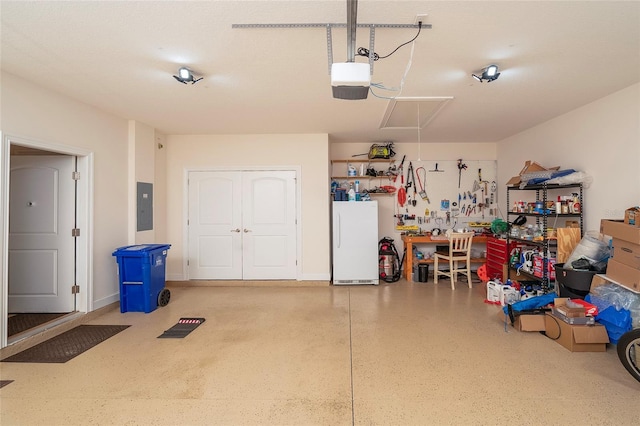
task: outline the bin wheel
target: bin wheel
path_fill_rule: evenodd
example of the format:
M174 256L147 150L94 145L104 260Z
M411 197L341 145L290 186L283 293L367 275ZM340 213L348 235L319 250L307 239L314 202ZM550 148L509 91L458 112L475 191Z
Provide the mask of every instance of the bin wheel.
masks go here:
M158 305L162 307L166 306L169 303L170 299L170 292L169 290L165 288L159 293L158 298Z

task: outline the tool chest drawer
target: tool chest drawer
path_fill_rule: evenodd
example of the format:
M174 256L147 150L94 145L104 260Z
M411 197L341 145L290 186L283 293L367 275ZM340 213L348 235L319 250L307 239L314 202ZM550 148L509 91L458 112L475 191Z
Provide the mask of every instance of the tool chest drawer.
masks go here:
M504 281L505 277L503 277L503 266L508 263L509 256L512 249L518 246L517 242L513 241L507 246L506 240L494 237L488 237L486 245L487 251L487 272L490 279L498 278L502 281Z

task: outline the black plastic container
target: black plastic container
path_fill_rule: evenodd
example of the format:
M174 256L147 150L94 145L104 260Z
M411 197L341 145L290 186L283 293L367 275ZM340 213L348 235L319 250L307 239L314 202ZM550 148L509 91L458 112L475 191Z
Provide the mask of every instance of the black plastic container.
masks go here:
M556 279L559 289L559 296L564 297L584 299L589 293L593 276L597 273L594 271L565 269L562 262L561 264L555 264Z

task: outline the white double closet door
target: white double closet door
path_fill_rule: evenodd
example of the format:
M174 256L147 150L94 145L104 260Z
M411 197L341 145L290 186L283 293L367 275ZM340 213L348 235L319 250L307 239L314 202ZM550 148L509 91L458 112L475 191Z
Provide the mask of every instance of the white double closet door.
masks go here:
M189 171L188 184L188 267L189 279L267 280L296 278L296 241L296 171Z

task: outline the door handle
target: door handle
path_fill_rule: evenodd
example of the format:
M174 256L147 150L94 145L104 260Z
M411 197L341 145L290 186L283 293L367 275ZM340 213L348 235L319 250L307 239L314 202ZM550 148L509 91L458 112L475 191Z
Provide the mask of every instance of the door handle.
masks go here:
M245 228L244 231L244 233L247 233L252 232L252 231Z
M234 229L236 230L232 230L229 232L234 232L238 233L241 232L239 228Z

